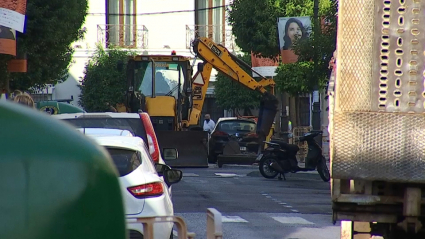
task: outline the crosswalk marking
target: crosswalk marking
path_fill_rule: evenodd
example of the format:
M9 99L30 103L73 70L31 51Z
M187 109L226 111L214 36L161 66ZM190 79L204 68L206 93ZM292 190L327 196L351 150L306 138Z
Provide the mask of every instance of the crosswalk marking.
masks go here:
M310 225L314 225L314 223L304 219L305 218L297 217L271 217L275 220L283 224L301 224Z
M242 222L247 223L248 221L238 216L222 216L222 220L223 224L225 222Z

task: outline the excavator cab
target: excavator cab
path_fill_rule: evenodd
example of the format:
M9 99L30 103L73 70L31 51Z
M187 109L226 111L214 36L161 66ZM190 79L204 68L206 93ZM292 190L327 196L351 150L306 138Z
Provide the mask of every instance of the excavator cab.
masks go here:
M191 107L191 89L191 82L192 68L188 58L182 56L172 55L168 56L160 55L148 55L146 56L137 56L129 60L127 68L127 76L129 88L127 103L132 112L137 112L141 110L149 113L155 130L164 130L179 131L188 120Z
M166 160L168 165L174 167L208 167L206 143L209 133L201 131L191 131L189 128L193 104L192 87L192 76L193 70L189 58L177 55L173 51L171 55L142 55L129 58L127 66L127 78L128 82L127 105L131 112L138 113L140 110L149 114L161 148L176 148L179 153L179 158L172 160Z

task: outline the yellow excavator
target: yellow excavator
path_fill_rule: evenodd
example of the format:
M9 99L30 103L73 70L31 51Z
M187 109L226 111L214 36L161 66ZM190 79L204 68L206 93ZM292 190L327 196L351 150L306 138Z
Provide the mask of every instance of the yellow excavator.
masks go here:
M264 87L270 86L272 92L270 93L274 94L274 90L275 82L271 79L266 79L244 62L228 51L225 47L220 44L214 43L211 39L202 37L195 39L192 43L192 48L197 56L204 61L198 65L198 70L193 77L192 85L193 95L193 104L192 115L197 116L199 115L203 108L205 98L210 79L211 73L213 68L223 73L231 79L237 81L242 84L253 90L257 90L264 94L266 91ZM242 66L248 67L263 78L257 83L254 79L241 68ZM270 128L267 137L267 141L271 140L274 130L274 126ZM191 125L198 123L199 117L192 117L190 121ZM243 118L252 118L257 122L259 117L251 116L244 116ZM217 55L218 50L228 54L221 54ZM240 78L245 80L240 82Z
M207 148L208 132L203 131L199 121L208 83L201 84L199 75L203 76L203 79L209 79L212 67L251 89L259 91L263 95L260 105L260 111L257 124L257 132L263 141L268 135L277 111L277 100L273 93L274 81L265 78L258 82L243 70L238 64L246 64L229 52L225 47L216 44L207 38L197 38L192 44L196 56L203 60L204 64L198 64L198 71L192 79L193 65L190 58L177 55L174 51L169 55L139 55L131 57L127 63L127 72L128 88L126 96L126 105L127 112L146 112L150 115L161 150L165 148L176 148L180 154L177 160L165 160L170 167L208 167L208 155ZM272 92L270 93L266 90L265 86L271 86Z

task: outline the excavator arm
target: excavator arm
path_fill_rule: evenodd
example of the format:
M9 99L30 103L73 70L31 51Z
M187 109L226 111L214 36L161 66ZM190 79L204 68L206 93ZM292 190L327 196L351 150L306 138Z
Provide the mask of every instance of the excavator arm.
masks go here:
M195 39L192 43L193 50L197 57L203 60L203 67L198 67L198 74L200 73L203 79L202 96L205 96L206 90L211 72L212 67L213 68L227 76L231 79L239 83L252 90L260 92L263 96L260 103L260 108L257 126L257 133L264 137L268 134L272 126L276 113L277 113L278 103L277 99L274 95L274 90L275 82L271 79L267 79L264 77L259 81L257 81L242 69L241 66L251 67L231 53L222 45L214 43L211 39L203 37ZM266 86L270 86L271 92L266 90ZM196 80L197 74L194 79L194 83L196 86ZM261 76L257 71L256 73ZM194 101L195 104L196 99Z

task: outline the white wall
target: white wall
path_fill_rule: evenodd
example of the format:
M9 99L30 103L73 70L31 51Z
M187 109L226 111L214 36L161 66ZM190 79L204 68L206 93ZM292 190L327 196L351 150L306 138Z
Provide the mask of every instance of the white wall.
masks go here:
M72 94L75 100L70 103L79 107L78 100L81 92L78 86L82 77L84 76L84 67L89 58L94 53L95 46L98 41L98 25L104 26L106 23L106 17L105 12L106 8L104 0L90 0L89 5L88 14L83 25L86 30L85 38L72 44L75 50L73 57L73 61L70 66L68 79L62 83L60 83L55 86L55 90L53 94L53 99L70 99Z
M190 11L188 12L161 14L149 15L142 15L137 17L137 25L145 25L149 31L148 36L148 45L150 50L159 50L164 49L164 45L168 45L171 49L165 51L171 52L171 50L182 51L182 50L186 51L186 25L195 25L194 16L194 12ZM150 13L167 12L187 10L193 10L195 6L194 0L143 0L137 2L138 6L137 7L138 13Z
M73 95L74 100L70 103L79 107L79 96L81 92L80 88L77 86L81 84L81 80L84 76L84 72L85 64L88 62L89 58L86 54L80 52L76 52L74 55L74 63L71 64L69 71L69 75L67 80L62 83L55 85L55 90L53 94L53 99L70 99Z

